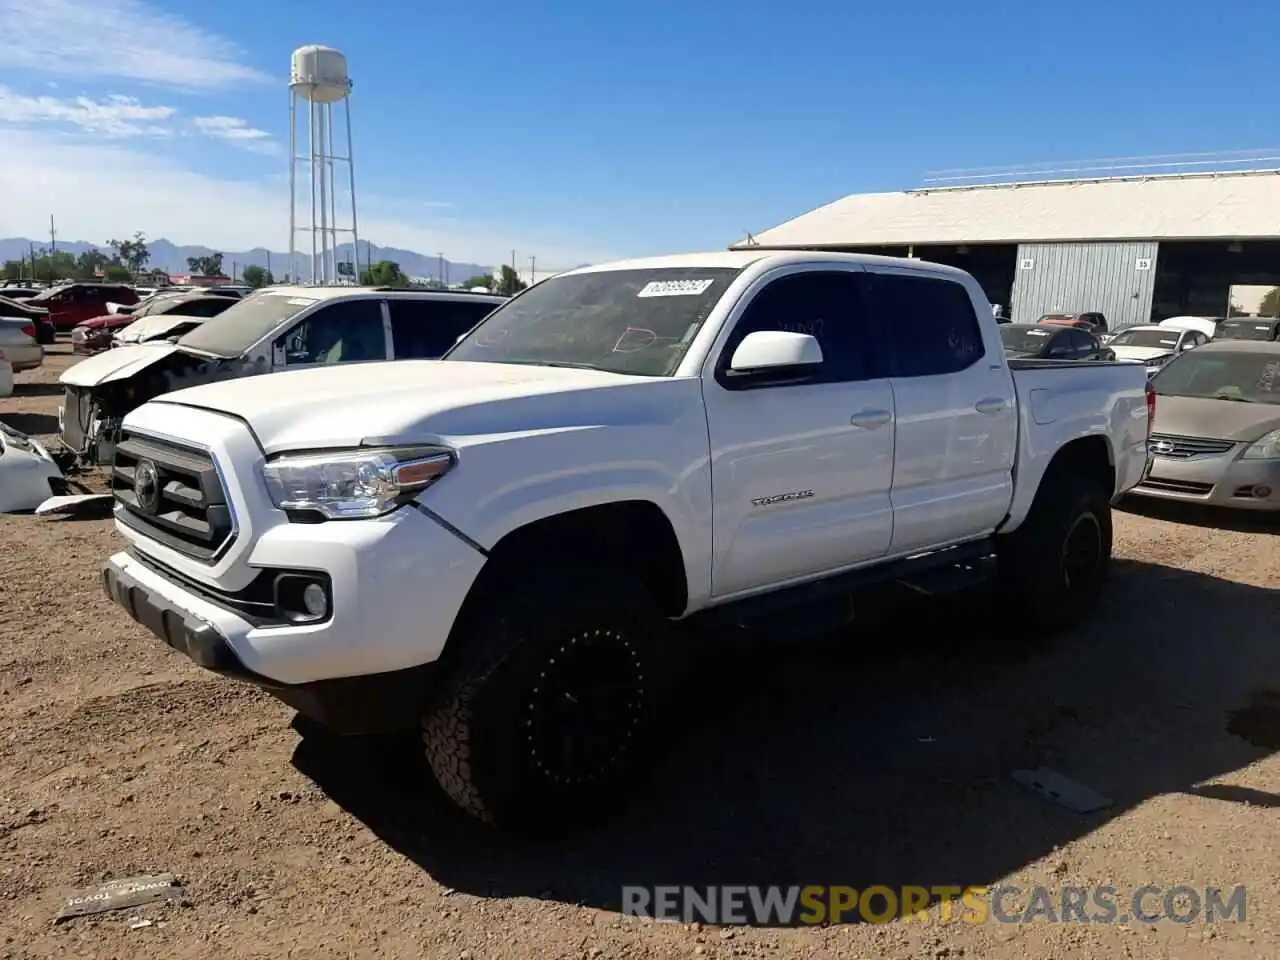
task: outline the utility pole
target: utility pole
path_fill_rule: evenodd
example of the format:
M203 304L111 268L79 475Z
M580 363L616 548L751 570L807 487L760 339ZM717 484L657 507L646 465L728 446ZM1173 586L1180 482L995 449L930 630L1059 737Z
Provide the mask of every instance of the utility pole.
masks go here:
M530 256L530 286L532 286L536 280L536 256Z
M54 222L54 217L51 213L50 218L50 237L51 241L50 248L51 257L56 251L56 232Z
M442 284L445 282L444 277L444 259L442 252L437 254L439 263L438 268L438 279Z
M268 282L274 279L271 272L271 254L268 249L266 252L266 269L268 277Z
M233 260L232 263L232 271L231 278L234 283L237 275L237 262Z

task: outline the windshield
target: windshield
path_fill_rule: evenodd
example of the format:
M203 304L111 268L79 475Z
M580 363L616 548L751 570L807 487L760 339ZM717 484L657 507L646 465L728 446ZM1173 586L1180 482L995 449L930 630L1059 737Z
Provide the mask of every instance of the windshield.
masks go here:
M1147 348L1161 348L1171 350L1176 347L1181 331L1174 329L1149 329L1135 330L1131 329L1119 332L1110 342L1111 347L1124 346Z
M688 267L598 271L550 278L501 305L448 352L444 359L582 367L633 375L672 376L698 330L741 268Z
M1016 353L1039 353L1056 331L1032 326L1023 326L1003 325L1000 330L1005 352Z
M172 306L179 297L175 294L156 294L142 301L128 311L128 315L139 318L155 315L162 312L167 308Z
M1255 353L1193 350L1182 354L1151 379L1153 386L1158 395L1206 398L1280 404L1280 353Z
M287 291L259 291L256 295L237 301L221 313L180 338L179 345L225 357L236 357L255 343L272 333L281 324L318 302L318 298L297 295Z
M1261 341L1271 341L1274 322L1270 321L1260 323L1256 321L1240 321L1227 321L1220 325L1217 335L1217 339L1235 339Z

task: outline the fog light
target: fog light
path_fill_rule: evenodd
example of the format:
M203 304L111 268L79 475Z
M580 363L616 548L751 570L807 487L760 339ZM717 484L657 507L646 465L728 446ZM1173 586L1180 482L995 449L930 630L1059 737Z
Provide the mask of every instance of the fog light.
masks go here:
M323 575L299 573L282 573L275 579L275 606L284 619L299 624L323 621L331 615L331 602L328 578Z
M1258 485L1253 488L1253 497L1260 499L1264 499L1271 496L1273 490L1269 486L1263 485Z
M310 583L303 590L302 598L304 608L309 615L318 619L322 617L327 613L328 603L324 588L319 583Z

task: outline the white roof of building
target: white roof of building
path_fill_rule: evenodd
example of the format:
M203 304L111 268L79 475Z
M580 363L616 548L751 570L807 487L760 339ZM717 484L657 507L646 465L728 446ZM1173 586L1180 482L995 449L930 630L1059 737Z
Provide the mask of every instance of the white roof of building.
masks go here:
M1090 241L1094 240L1239 239L1280 237L1280 170L1052 181L919 189L902 192L850 195L754 236L758 245L779 247ZM732 245L735 249L749 248L746 240Z

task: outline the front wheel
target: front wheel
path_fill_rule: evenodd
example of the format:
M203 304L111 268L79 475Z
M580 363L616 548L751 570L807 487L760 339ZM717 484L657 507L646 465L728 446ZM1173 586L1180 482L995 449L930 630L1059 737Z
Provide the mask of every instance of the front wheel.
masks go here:
M462 811L490 825L521 830L555 829L605 817L622 807L652 758L652 744L662 705L662 654L669 627L644 587L624 576L581 571L508 580L451 643L461 644L448 678L422 716L422 736L426 758L443 790Z
M1087 477L1063 473L1046 478L1023 525L1014 533L1001 537L998 557L1001 580L1011 600L1033 628L1047 635L1080 625L1092 614L1109 574L1112 549L1112 520L1109 494Z

